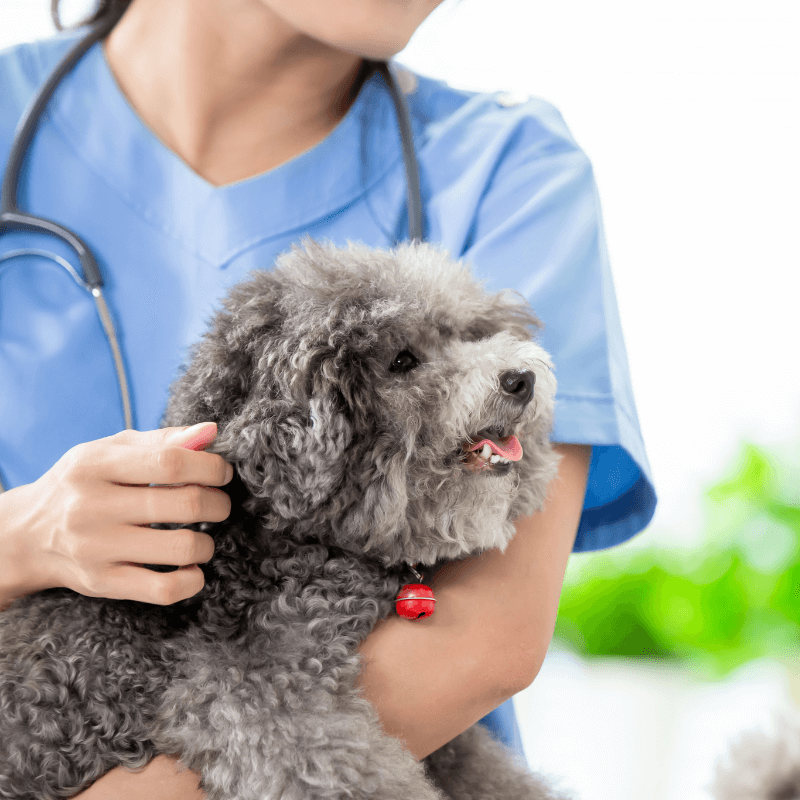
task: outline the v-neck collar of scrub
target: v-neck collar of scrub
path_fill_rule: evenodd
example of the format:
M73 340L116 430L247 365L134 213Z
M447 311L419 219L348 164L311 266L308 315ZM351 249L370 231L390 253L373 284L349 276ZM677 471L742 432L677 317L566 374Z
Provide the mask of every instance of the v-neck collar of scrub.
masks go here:
M310 149L270 171L218 188L204 179L161 142L136 114L114 79L100 45L95 45L60 84L47 110L50 118L81 158L134 210L169 236L179 240L200 259L221 267L240 253L271 238L305 230L332 215L365 193L402 157L390 93L376 73L367 80L345 116L327 137Z

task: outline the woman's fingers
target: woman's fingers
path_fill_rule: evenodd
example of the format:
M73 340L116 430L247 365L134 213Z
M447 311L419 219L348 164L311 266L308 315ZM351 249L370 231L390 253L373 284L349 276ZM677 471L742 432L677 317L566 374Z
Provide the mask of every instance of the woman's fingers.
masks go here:
M122 538L115 544L114 555L119 563L126 562L137 564L159 564L177 566L188 566L204 563L210 560L214 552L214 543L212 537L207 534L187 529L161 530L133 526L122 530Z
M169 605L193 596L204 587L204 576L202 570L195 565L180 568L172 572L160 573L131 564L117 564L108 569L96 586L91 588L88 594L114 599L126 599L160 605Z
M114 599L127 599L160 604L166 604L188 598L202 589L204 582L204 575L197 565L209 561L214 554L214 541L208 534L187 529L163 530L128 525L101 531L90 537L74 537L67 553L61 555L63 585L83 594ZM159 573L143 568L143 563L176 566L178 571Z
M221 522L230 515L231 503L229 496L222 490L193 484L174 486L112 486L102 500L107 517L116 517L120 523L131 523L135 525L147 525L155 523L167 523L190 524L200 522Z
M199 484L207 486L222 486L228 483L233 475L233 468L219 455L188 449L178 444L163 441L157 446L144 441L144 434L140 434L139 438L115 436L85 446L73 454L73 469L77 476L91 477L99 474L108 482L130 485L168 484Z
M130 448L130 452L122 454L111 452L109 457L118 456L115 460L108 463L108 479L118 483L137 484L199 484L209 486L222 486L228 483L233 475L233 468L221 456L201 451L194 451L177 446L165 446L158 449L139 447Z

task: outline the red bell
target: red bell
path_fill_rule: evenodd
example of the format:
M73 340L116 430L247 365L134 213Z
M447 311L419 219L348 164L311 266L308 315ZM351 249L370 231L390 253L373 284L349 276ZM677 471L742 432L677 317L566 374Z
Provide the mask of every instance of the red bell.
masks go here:
M433 614L436 600L433 591L430 587L420 583L407 584L402 587L395 601L397 614L402 617L413 620L424 618Z

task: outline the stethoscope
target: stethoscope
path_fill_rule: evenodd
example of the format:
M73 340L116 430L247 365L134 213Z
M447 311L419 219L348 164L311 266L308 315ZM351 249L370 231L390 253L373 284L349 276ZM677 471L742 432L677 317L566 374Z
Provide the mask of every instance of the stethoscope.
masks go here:
M113 14L98 23L64 55L35 95L18 124L10 150L0 194L0 234L8 230L22 230L46 233L64 242L77 256L80 262L82 275L65 259L54 253L37 249L19 249L0 255L0 262L25 255L34 255L47 258L62 266L78 284L93 297L104 332L112 352L126 429L133 428L133 411L129 388L129 382L114 323L103 293L104 281L95 257L89 247L76 233L50 220L27 213L18 206L18 184L23 162L45 107L61 81L91 47L109 33L119 17ZM418 165L414 148L409 109L392 67L387 62L370 62L369 66L381 74L392 98L397 118L406 177L410 240L424 241L423 218ZM0 480L0 492L5 490Z

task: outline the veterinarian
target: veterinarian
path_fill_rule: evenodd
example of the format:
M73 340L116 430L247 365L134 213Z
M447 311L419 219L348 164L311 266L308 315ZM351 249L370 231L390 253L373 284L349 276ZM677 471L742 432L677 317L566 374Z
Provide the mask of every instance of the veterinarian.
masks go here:
M18 228L0 231L0 482L0 607L27 593L61 585L86 594L166 604L191 596L203 586L199 567L214 553L210 536L186 530L154 531L148 523L220 521L229 514L230 465L201 449L215 437L214 425L157 431L169 384L226 289L304 236L387 247L409 236L406 170L396 112L384 77L365 67L365 59L385 60L399 52L438 0L112 0L100 4L100 17L125 13L102 44L95 45L59 83L40 118L19 175L20 207L72 230L91 248L106 282L93 298L73 249L48 234ZM491 289L514 288L527 297L546 326L540 341L555 359L559 387L554 438L563 457L544 512L518 522L517 535L504 554L494 552L444 567L431 581L438 599L436 615L418 624L388 618L363 642L363 691L376 707L385 729L421 759L485 715L498 736L514 745L516 730L508 699L535 679L552 636L563 575L570 552L608 547L630 538L650 521L656 502L634 405L591 167L554 108L538 99L519 104L503 95L473 95L399 69L396 78L410 110L427 237L468 261ZM5 164L23 110L63 54L86 32L82 30L0 54L0 165ZM115 769L79 797L202 798L195 776L162 756L136 775ZM134 566L140 563L174 564L183 569L159 574ZM107 338L102 320L107 308L115 328ZM124 362L128 385L120 386L118 364ZM188 484L157 489L148 484Z

